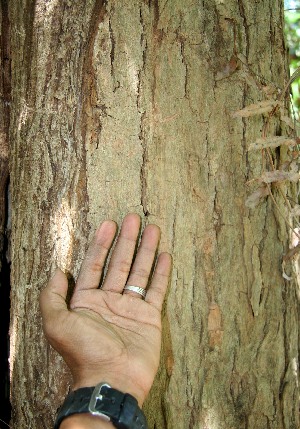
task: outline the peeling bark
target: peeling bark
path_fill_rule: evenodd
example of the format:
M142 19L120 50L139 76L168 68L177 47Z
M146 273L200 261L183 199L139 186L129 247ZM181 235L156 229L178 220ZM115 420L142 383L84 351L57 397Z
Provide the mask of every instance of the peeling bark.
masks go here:
M260 89L271 82L278 88L285 88L287 73L283 36L282 1L245 2L241 0L196 2L175 0L73 1L11 0L9 10L12 32L12 106L10 120L12 206L13 210L12 249L11 373L12 381L13 428L50 428L56 410L68 389L70 375L58 355L46 344L41 329L38 296L53 268L58 264L76 278L90 235L102 219L112 218L118 221L129 211L140 213L144 224L156 222L163 232L160 250L172 252L174 259L173 275L163 316L164 335L160 370L145 407L150 429L218 428L295 429L299 427L298 323L299 313L296 281L288 283L282 278L281 261L289 246L289 232L267 197L254 211L246 207L247 182L262 173L261 155L246 150L260 135L264 117L233 118L232 113L265 98ZM280 135L280 125L275 118L269 131ZM283 149L279 159L274 151L274 162L283 162L287 150ZM288 195L293 196L293 189L283 185Z

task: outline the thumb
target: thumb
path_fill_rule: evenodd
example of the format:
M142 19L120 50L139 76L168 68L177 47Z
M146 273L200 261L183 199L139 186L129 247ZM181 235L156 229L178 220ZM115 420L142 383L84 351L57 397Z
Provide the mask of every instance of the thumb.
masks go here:
M40 305L43 321L54 319L63 311L68 311L66 301L67 294L68 288L68 282L67 277L63 271L57 268L54 274L49 281L47 286L41 291L40 296Z

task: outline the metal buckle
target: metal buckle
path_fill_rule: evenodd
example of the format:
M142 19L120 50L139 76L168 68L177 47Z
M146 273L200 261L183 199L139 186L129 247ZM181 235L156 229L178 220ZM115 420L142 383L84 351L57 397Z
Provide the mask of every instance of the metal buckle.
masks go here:
M111 388L110 384L104 383L99 383L99 384L95 386L94 390L90 399L89 406L89 411L92 415L99 416L103 417L106 421L110 421L110 417L105 414L102 413L96 409L97 402L98 400L102 401L103 397L103 395L101 395L101 391L103 387L106 387Z

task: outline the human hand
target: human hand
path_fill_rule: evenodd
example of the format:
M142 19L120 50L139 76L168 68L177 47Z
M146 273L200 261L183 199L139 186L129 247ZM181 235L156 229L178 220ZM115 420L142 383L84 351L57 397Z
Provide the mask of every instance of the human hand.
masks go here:
M61 354L71 371L73 378L73 390L83 387L94 386L104 380L114 388L133 395L141 407L151 387L158 368L161 342L161 310L169 279L171 268L171 256L167 253L160 254L157 263L145 300L135 292L123 291L126 284L146 288L151 272L160 236L160 229L155 225L146 225L136 256L132 265L133 258L139 233L140 219L137 214L129 214L124 219L118 239L111 258L106 276L100 290L99 286L106 258L116 233L116 224L112 221L105 221L97 230L82 265L69 308L66 303L68 284L67 277L59 268L41 293L40 300L44 332L51 345Z

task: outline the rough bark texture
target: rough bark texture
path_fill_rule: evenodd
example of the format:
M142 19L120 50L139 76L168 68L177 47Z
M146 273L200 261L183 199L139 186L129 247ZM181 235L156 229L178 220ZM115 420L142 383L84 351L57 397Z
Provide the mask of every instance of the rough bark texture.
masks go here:
M146 407L150 428L295 429L299 427L298 348L298 307L295 282L286 283L282 277L281 260L289 245L289 232L268 198L254 210L246 209L247 182L262 173L261 153L247 152L247 145L260 136L264 118L236 119L231 113L264 98L263 87L272 83L276 88L283 88L287 78L283 32L283 5L281 0L248 1L242 0L187 1L175 0L74 1L11 0L9 10L12 32L12 109L11 113L12 253L11 369L13 417L13 428L49 428L56 409L67 391L69 375L60 358L45 342L41 329L38 295L56 263L76 277L90 234L102 220L108 217L119 221L128 210L138 212L145 223L156 222L164 231L160 248L172 252L174 259L173 275L164 312L164 335L161 367ZM280 135L280 122L274 119L269 132ZM284 161L284 154L274 152L274 163Z
M9 31L8 8L7 0L2 0L0 3L0 81L0 271L1 269L3 255L2 254L4 244L6 208L5 200L8 176L8 141L9 119L10 89L10 54Z
M8 422L10 413L9 402L9 384L8 361L8 348L9 338L8 334L10 301L9 300L10 285L9 284L9 253L8 249L9 223L10 219L7 214L8 173L9 169L8 162L8 142L9 120L10 88L10 59L9 36L8 6L6 0L1 0L0 3L0 300L1 304L0 321L0 402L3 406L0 412L0 418Z

